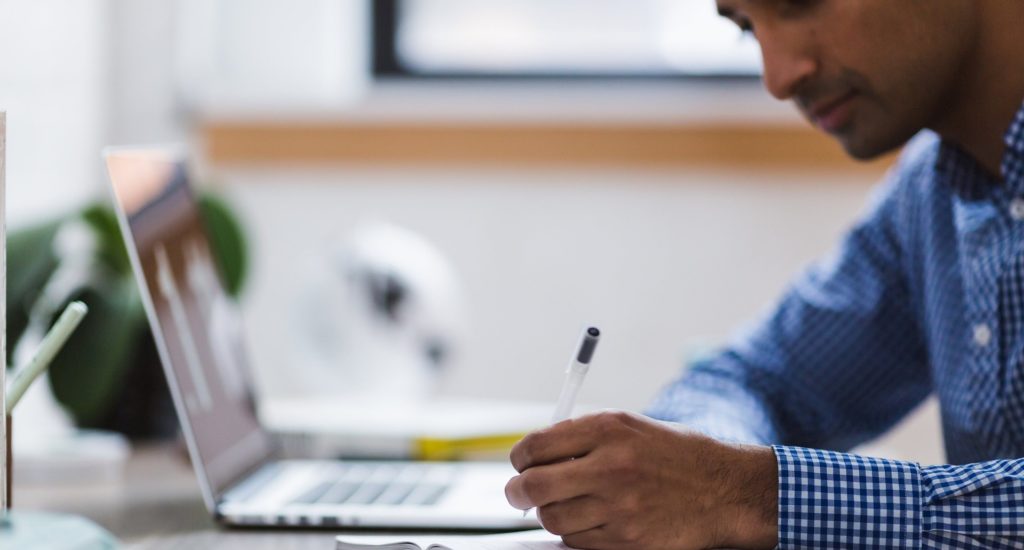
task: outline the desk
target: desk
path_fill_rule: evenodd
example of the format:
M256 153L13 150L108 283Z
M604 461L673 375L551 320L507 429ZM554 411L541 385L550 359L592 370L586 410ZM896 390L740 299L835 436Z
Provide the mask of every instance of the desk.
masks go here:
M16 484L13 498L15 509L73 513L89 518L110 531L129 549L182 549L215 548L255 550L284 548L329 550L334 548L335 532L285 531L250 531L218 529L205 509L198 485L183 447L171 444L137 446L128 462L122 479L118 482L69 484Z

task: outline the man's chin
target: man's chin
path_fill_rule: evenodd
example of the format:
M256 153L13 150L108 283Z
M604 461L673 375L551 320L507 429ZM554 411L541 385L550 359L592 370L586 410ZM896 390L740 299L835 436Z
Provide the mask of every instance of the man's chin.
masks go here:
M887 139L872 139L853 134L845 135L840 134L835 137L849 156L858 161L870 161L876 159L901 147L909 138L899 138L891 137Z

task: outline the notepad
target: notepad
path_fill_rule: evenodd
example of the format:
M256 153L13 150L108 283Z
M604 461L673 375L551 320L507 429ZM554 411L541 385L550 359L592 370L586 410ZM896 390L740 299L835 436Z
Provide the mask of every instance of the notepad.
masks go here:
M542 530L535 530L495 535L459 536L438 535L434 536L420 536L403 541L396 541L396 537L375 535L371 536L354 536L344 535L337 537L336 550L568 550L567 546L562 543L559 537Z

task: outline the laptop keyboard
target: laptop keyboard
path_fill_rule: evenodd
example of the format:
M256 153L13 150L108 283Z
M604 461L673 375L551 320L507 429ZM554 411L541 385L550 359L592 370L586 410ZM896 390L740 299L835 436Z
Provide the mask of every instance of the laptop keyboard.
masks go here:
M449 466L438 467L422 464L385 464L376 465L364 464L339 465L330 472L330 481L319 482L291 501L295 504L400 505L427 506L436 504L452 485L456 470Z

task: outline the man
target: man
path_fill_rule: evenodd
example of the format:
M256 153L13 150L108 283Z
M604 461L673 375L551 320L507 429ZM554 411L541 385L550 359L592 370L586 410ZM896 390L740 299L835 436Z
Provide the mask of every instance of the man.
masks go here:
M512 506L535 507L543 525L573 547L667 549L723 546L745 548L1024 548L1024 385L1024 39L1024 2L1017 0L718 0L719 12L756 36L762 48L765 87L779 100L791 99L813 124L836 138L853 158L868 159L899 147L918 132L873 199L871 209L844 239L834 255L799 278L768 315L715 356L695 366L665 390L648 414L664 422L624 413L604 413L567 421L526 436L512 451L511 461L520 473L505 490ZM914 463L862 457L842 452L885 431L933 391L939 396L949 465L924 467Z

